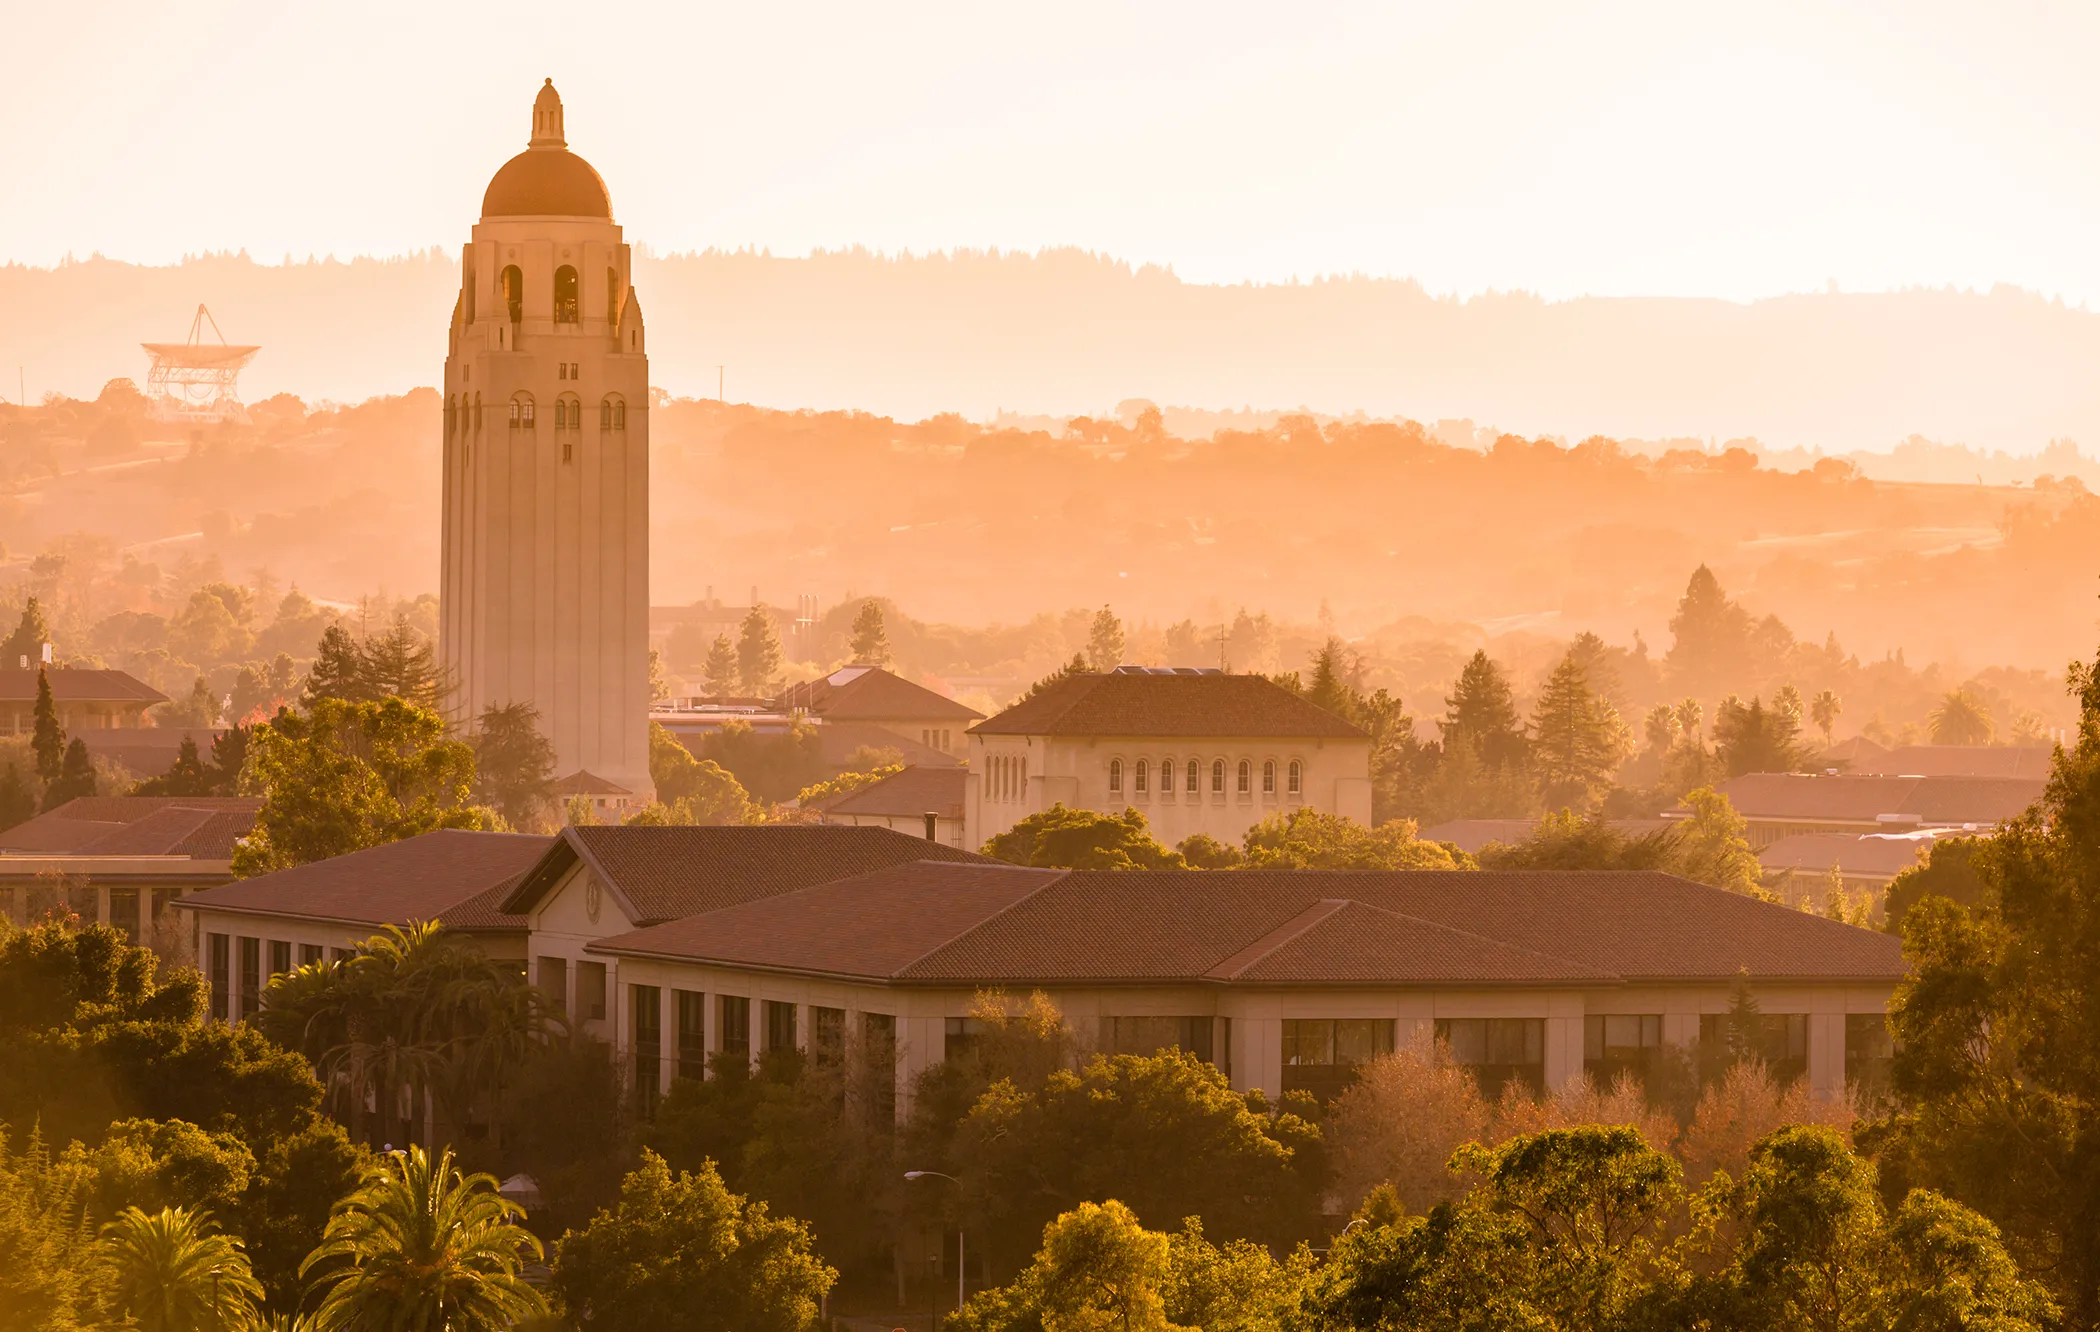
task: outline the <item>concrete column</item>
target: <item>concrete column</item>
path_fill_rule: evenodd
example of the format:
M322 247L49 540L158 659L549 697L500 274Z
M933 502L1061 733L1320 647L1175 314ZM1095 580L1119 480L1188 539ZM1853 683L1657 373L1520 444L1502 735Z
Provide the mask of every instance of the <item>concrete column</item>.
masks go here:
M659 1087L666 1092L678 1075L677 989L669 985L659 985L659 1044L660 1062Z
M1273 1100L1282 1095L1281 1018L1264 1016L1235 1019L1234 1038L1238 1046L1234 1055L1235 1078L1243 1090L1260 1089Z
M897 1100L900 1123L908 1112L918 1075L943 1060L945 1050L945 1017L900 1016L897 1021L898 1045Z
M813 1037L813 1029L811 1013L811 1005L799 1002L796 1006L796 1044L798 1049L808 1050Z
M755 996L747 1002L746 1047L750 1059L755 1065L763 1049L763 1022L764 1002Z
M1843 1012L1812 1012L1808 1018L1808 1073L1812 1095L1820 1099L1835 1099L1843 1094L1845 1088L1846 1022Z
M1584 1071L1584 1019L1579 1016L1555 1016L1544 1019L1544 1082L1548 1091L1557 1091L1581 1076Z

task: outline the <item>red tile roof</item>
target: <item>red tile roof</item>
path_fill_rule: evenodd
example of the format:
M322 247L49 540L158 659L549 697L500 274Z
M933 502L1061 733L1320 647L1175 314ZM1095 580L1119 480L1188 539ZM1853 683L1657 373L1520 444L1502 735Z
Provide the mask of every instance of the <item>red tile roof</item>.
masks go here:
M1236 872L1040 872L980 865L966 874L939 866L915 865L748 905L734 917L696 917L599 942L592 949L801 970L796 958L820 959L826 972L945 985L1195 982L1228 979L1250 983L1603 984L1622 982L1726 982L1744 968L1757 980L1895 981L1904 975L1899 942L1890 937L1657 873L1240 871ZM874 931L903 931L869 945Z
M968 773L961 767L930 768L913 766L857 790L818 801L811 807L827 815L851 815L913 818L932 811L945 819L961 819L964 815L964 802Z
M1744 818L1773 822L1840 822L1873 823L1883 814L1907 815L1926 823L1996 823L2016 816L2042 796L2046 781L2036 778L1878 776L1849 774L1823 775L1756 773L1735 778L1720 789Z
M123 671L66 667L46 667L45 671L56 703L134 703L150 705L169 701L166 695ZM38 670L12 667L0 670L0 704L28 704L34 702L38 691Z
M1849 771L1862 774L1943 777L1993 777L2044 780L2050 775L2055 750L2053 746L1987 746L1913 745L1897 747L1880 756L1856 758Z
M186 895L179 904L191 908L212 908L307 917L373 926L431 920L460 929L525 931L523 917L505 917L491 908L490 901L539 860L554 839L538 835L443 830Z
M1365 740L1365 731L1260 676L1213 673L1157 673L1121 671L1067 677L1033 698L1024 700L969 729L979 735L1043 735L1151 738L1287 738Z
M986 858L885 828L806 825L714 827L572 827L565 829L503 904L507 912L529 912L580 859L589 865L630 920L650 924L709 912L920 859L983 862Z
M807 711L826 721L946 721L958 724L982 718L983 714L941 694L904 679L881 667L850 665L819 679L793 685L773 702L778 709Z
M961 767L960 761L946 752L870 722L850 721L828 721L817 728L819 761L836 768L844 768L858 751L864 749L895 751L906 764L918 767Z
M634 794L626 788L585 770L579 770L555 781L550 788L550 794L557 797L588 796L624 796Z
M1783 837L1758 852L1759 863L1768 871L1825 874L1835 864L1847 876L1888 879L1919 862L1934 840L1924 835L1821 833Z
M57 808L0 834L0 851L71 855L184 856L204 860L226 860L232 856L233 843L252 828L261 800L250 797L171 797L101 796L76 798Z

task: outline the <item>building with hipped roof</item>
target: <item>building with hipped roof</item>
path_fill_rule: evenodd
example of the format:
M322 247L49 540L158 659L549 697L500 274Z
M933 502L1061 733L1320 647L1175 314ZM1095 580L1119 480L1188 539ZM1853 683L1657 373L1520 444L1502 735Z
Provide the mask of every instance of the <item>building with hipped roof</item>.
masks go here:
M2044 794L2045 777L1898 776L1851 774L1752 773L1736 777L1718 788L1748 825L1748 839L1753 849L1761 849L1783 838L1807 834L1893 832L1943 827L1985 833L2024 811ZM1688 818L1690 810L1683 806L1664 812L1664 819Z
M32 666L0 668L0 733L27 734L34 730L34 712L40 672L49 683L59 722L68 733L140 728L151 726L146 714L152 706L170 701L164 693L121 670L50 666L39 669Z
M877 781L842 794L826 797L804 806L823 823L862 827L882 827L909 834L920 834L959 849L964 843L964 809L969 773L959 766L941 767L908 766Z
M1172 846L1198 831L1236 845L1249 827L1271 815L1306 808L1371 823L1370 738L1365 731L1259 675L1228 675L1213 669L1123 667L1113 671L1070 675L971 728L965 843L971 847L1056 804L1117 815L1129 807L1144 813L1158 840Z
M855 662L816 679L791 686L774 701L774 708L790 716L808 715L827 725L850 724L877 728L901 739L959 759L967 752L966 728L984 719L983 714L937 692L906 680L883 667Z
M0 833L0 913L25 924L53 910L65 910L85 920L116 926L134 940L148 939L155 924L181 896L230 881L235 843L252 829L261 801L248 797L180 797L82 796Z

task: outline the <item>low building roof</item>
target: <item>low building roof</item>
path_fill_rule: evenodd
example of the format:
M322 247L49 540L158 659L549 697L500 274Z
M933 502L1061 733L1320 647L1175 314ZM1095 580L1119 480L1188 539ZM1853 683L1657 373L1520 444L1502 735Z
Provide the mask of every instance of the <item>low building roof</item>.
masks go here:
M1726 982L1743 970L1762 981L1893 982L1905 973L1896 939L1664 874L1641 872L1048 871L919 862L619 935L589 945L591 951L936 985L1171 983L1599 985L1632 982Z
M1774 822L1840 822L1873 823L1885 815L1905 816L1922 823L1991 825L2015 817L2042 796L2046 782L2037 778L1884 776L1851 774L1821 775L1782 773L1754 773L1735 778L1721 788L1737 812L1747 819Z
M0 854L127 856L180 856L198 860L223 861L231 859L235 842L251 830L262 801L252 797L186 797L96 796L77 798L0 834Z
M427 920L464 931L526 931L526 920L496 909L515 882L538 861L554 839L539 835L451 830L438 831L189 894L178 901L185 908L221 909L319 919L373 927Z
M1510 844L1526 840L1537 830L1540 820L1527 818L1497 819L1475 818L1450 820L1419 831L1419 837L1424 840L1449 843L1470 854L1496 843Z
M857 663L841 668L824 677L791 686L773 702L777 708L807 711L827 721L919 720L964 722L982 719L983 714L937 692L907 680L882 667Z
M914 818L930 811L946 819L962 819L968 771L960 767L928 767L908 766L887 777L852 791L820 800L811 807L824 814Z
M829 766L844 768L860 750L893 750L908 765L925 768L941 767L961 769L960 761L945 751L871 722L857 721L827 721L817 729L819 761Z
M151 705L169 701L165 694L121 670L53 666L41 669L49 681L55 703L127 703ZM37 696L39 669L0 668L0 704L32 704Z
M1890 878L1918 863L1936 839L1929 833L1913 833L1856 835L1844 833L1803 834L1782 838L1758 852L1758 858L1765 871L1824 874L1836 865L1845 875L1863 878Z
M588 796L624 796L633 794L626 788L585 770L580 770L555 780L549 788L551 795L557 797Z
M974 734L1165 738L1280 738L1368 740L1367 732L1261 676L1198 672L1121 671L1070 675L969 729Z
M2045 781L2052 770L2054 746L2009 746L1905 745L1876 756L1861 756L1851 761L1850 772L1873 775L1909 775L1935 777L1999 777Z
M501 905L509 913L530 913L578 862L587 864L629 919L648 925L709 912L920 859L989 863L987 858L885 828L811 825L764 825L760 826L566 827Z

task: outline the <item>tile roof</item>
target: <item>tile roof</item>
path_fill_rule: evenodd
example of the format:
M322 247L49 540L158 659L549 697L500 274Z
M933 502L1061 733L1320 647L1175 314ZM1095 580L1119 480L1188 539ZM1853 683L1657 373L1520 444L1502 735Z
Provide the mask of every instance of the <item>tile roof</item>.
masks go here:
M78 798L0 834L0 852L146 856L188 856L195 859L222 860L231 858L233 843L251 829L261 800L250 797L175 797L101 796Z
M1988 746L1912 745L1898 747L1880 756L1855 759L1849 771L1861 774L1942 777L1988 777L2045 780L2050 775L2055 750L2053 746Z
M1491 843L1513 844L1524 841L1535 833L1541 821L1537 819L1482 819L1452 820L1420 830L1418 835L1424 840L1448 842L1469 853L1476 853ZM1609 819L1609 826L1622 835L1631 838L1642 837L1672 826L1668 819Z
M578 771L557 779L550 788L550 794L559 797L602 795L607 796L622 796L634 794L626 788L580 768Z
M601 941L592 948L801 970L821 959L825 971L896 981L965 985L1234 981L1247 983L1604 984L1626 981L1725 982L1745 968L1757 980L1894 981L1905 973L1896 939L1659 873L1413 871L1041 872L985 865L968 872L914 865L811 891L750 903L731 919L718 913ZM907 939L861 945L878 928L908 931Z
M895 750L906 764L918 767L961 767L961 761L946 752L870 722L852 721L827 721L817 728L819 761L839 769L845 766L860 749Z
M1824 874L1835 864L1847 875L1866 877L1891 877L1916 864L1935 839L1926 834L1878 834L1821 833L1796 835L1779 839L1758 852L1759 861L1766 871Z
M1358 740L1369 738L1361 729L1258 675L1117 672L1072 675L969 729L974 734L1089 736L1145 738L1216 738L1259 737Z
M881 780L845 794L819 801L812 807L828 815L858 815L888 817L917 817L929 811L947 819L962 819L968 774L962 767L934 768L911 766Z
M987 858L885 828L811 825L653 827L595 826L566 828L503 904L506 912L529 912L580 858L590 865L630 920L644 925L695 915L921 859L985 863Z
M432 919L459 929L527 929L522 917L505 917L491 907L498 890L504 890L539 860L554 839L539 835L443 830L186 895L180 905L301 916L375 926Z
M805 710L826 721L876 720L949 721L958 723L982 719L983 714L937 692L907 680L883 668L856 664L842 668L825 677L793 685L773 702L777 708Z
M125 702L150 705L169 701L167 696L124 671L67 667L46 667L44 671L49 681L55 702L61 703ZM38 691L37 669L0 668L0 703L33 703Z
M1908 815L1927 823L1996 823L2016 816L2042 796L2046 781L2036 778L1883 776L1850 774L1829 775L1757 773L1734 778L1720 789L1739 814L1751 820L1809 822L1825 821L1873 823L1882 815Z

